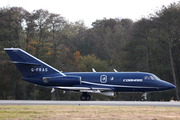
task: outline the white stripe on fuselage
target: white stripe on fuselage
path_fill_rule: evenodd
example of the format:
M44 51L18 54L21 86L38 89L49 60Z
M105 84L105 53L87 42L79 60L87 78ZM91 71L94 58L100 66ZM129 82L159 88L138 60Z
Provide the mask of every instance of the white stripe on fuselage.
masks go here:
M87 84L100 86L113 87L118 87L131 88L156 88L158 87L154 87L140 86L130 86L120 85L116 85L104 84L92 83L94 82L81 81L81 83Z

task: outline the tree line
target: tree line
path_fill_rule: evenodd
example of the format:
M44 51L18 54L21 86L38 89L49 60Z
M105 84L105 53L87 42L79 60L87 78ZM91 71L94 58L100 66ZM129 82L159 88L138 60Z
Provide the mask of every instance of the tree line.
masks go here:
M162 8L154 13L150 14L148 18L142 18L136 21L132 21L131 19L126 19L114 18L97 20L93 22L91 28L86 27L83 21L70 22L59 14L55 14L43 9L35 10L31 13L20 7L6 7L0 9L0 81L0 99L44 99L51 100L49 99L62 100L78 100L81 93L75 93L58 91L56 90L52 95L49 89L40 87L20 80L21 75L13 64L3 62L3 60L7 60L9 59L8 55L4 52L3 48L16 47L24 50L61 71L79 71L88 72L92 71L92 68L95 68L97 72L104 71L113 71L114 68L119 71L137 71L150 72L155 74L162 79L176 85L176 89L170 91L151 93L148 94L149 100L179 100L180 87L180 49L180 3L173 3L167 6L162 6ZM114 97L102 96L98 94L93 94L93 100L139 100L141 95L140 93L135 93L131 94L127 93L116 93Z

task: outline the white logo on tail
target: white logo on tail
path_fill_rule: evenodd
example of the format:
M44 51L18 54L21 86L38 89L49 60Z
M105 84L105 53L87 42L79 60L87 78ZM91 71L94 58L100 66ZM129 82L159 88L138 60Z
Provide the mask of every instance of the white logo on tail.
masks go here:
M48 72L48 68L31 68L31 72Z

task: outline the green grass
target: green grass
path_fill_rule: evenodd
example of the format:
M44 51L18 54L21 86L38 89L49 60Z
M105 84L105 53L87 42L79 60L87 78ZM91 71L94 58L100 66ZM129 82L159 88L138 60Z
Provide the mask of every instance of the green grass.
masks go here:
M21 119L27 120L36 119L61 119L66 120L73 119L71 120L78 119L98 119L96 120L103 119L116 119L131 120L131 119L135 120L142 119L153 120L160 119L173 120L180 119L180 108L178 107L145 107L147 106L141 107L132 107L126 106L128 107L122 106L73 106L53 105L13 105L15 106L9 105L0 105L0 118L1 120L8 119L14 119L12 120Z

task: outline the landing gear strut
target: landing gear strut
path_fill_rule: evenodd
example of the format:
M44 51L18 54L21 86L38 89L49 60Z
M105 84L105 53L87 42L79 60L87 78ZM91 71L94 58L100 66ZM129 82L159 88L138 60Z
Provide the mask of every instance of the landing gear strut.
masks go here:
M147 92L143 93L141 97L141 101L146 101L147 99L147 93L145 93Z
M89 96L87 92L83 92L83 96L82 94L80 98L82 101L89 101L91 98L90 94Z

